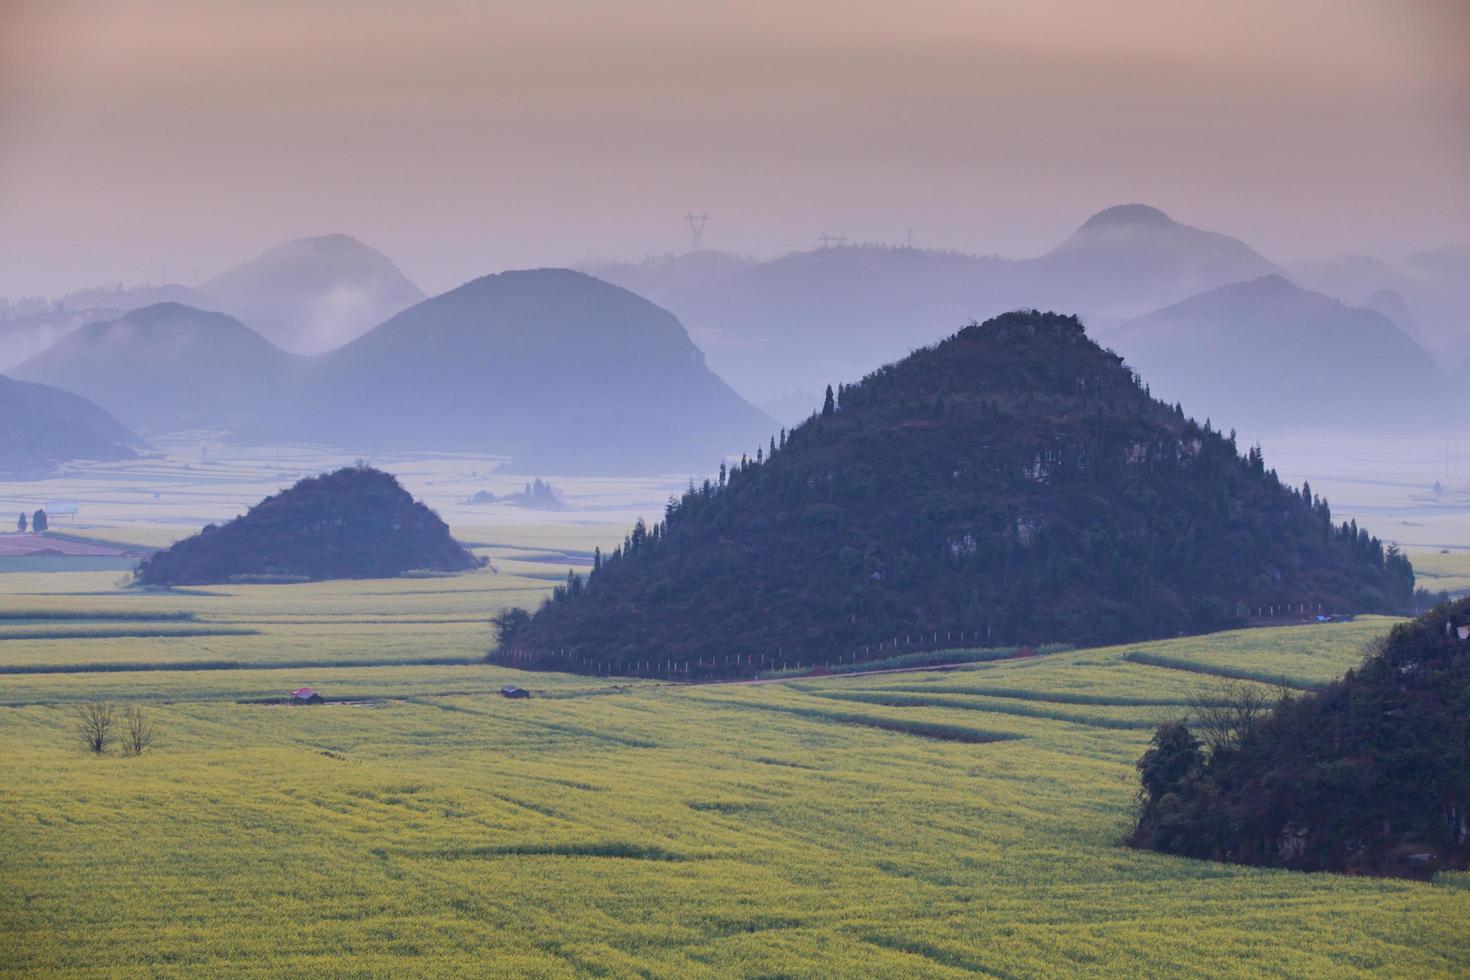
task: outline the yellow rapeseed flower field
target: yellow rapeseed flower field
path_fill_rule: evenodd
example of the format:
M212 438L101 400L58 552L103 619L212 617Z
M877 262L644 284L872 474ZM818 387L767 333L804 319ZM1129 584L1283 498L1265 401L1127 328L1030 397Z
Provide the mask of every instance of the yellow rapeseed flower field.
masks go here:
M496 608L534 600L565 567L533 555L511 569L459 578L216 588L138 595L98 584L96 575L13 576L0 607L17 613L0 643L0 972L9 975L293 975L1008 976L1463 976L1470 971L1470 892L1462 875L1428 883L1277 872L1178 859L1120 847L1134 813L1135 763L1157 721L1180 715L1230 674L1318 683L1353 665L1390 621L1271 629L975 664L961 669L696 687L521 672L479 665ZM75 701L141 704L158 725L158 742L140 757L86 755L70 734ZM303 708L262 702L305 684L346 702ZM529 701L499 697L506 682L533 689Z

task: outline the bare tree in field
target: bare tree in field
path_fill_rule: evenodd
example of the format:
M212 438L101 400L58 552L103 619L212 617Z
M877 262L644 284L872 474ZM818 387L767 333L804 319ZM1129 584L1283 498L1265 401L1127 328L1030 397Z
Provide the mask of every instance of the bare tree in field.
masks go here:
M105 753L113 738L116 724L116 714L112 705L106 702L88 702L77 706L76 714L75 734L91 753L100 755Z
M121 746L124 753L130 755L141 755L143 751L151 746L156 736L156 728L140 707L130 704L122 713L121 728Z

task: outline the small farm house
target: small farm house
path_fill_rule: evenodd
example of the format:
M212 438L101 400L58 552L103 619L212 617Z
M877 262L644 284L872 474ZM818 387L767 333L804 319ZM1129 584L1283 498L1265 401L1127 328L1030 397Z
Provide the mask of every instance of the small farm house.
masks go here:
M530 697L530 692L515 685L507 685L502 687L501 693L505 698L521 699Z
M303 687L292 692L290 698L290 703L295 704L321 704L324 700L323 696L312 688L308 687Z

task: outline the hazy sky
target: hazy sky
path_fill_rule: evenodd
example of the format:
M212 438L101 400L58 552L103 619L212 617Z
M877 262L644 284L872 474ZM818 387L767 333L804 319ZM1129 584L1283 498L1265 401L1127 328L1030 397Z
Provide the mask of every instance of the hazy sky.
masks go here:
M1101 207L1132 200L1155 204L1186 222L1242 236L1275 259L1356 249L1388 254L1470 239L1470 0L902 0L740 0L537 0L475 3L439 0L0 0L0 294L53 293L104 281L205 277L287 238L344 230L385 251L430 293L498 269L685 249L687 209L711 213L706 244L765 256L812 245L820 232L918 244L1015 255L1040 253Z

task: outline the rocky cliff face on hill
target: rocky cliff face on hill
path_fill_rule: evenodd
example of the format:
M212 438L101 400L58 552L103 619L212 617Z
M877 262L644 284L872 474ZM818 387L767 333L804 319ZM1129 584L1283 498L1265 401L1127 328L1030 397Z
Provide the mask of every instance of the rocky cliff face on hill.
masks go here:
M775 663L850 656L905 635L952 633L990 644L1097 643L1207 631L1238 624L1255 606L1288 603L1335 610L1397 611L1410 601L1414 577L1407 561L1354 524L1335 525L1325 500L1281 484L1256 449L1243 456L1232 440L1155 400L1119 358L1090 342L1076 318L1031 312L1008 314L969 328L835 393L820 414L669 505L661 522L635 527L621 548L601 560L587 581L572 579L528 623L508 618L495 660L560 668L592 662L619 672L674 659L704 663L711 673L745 672Z

